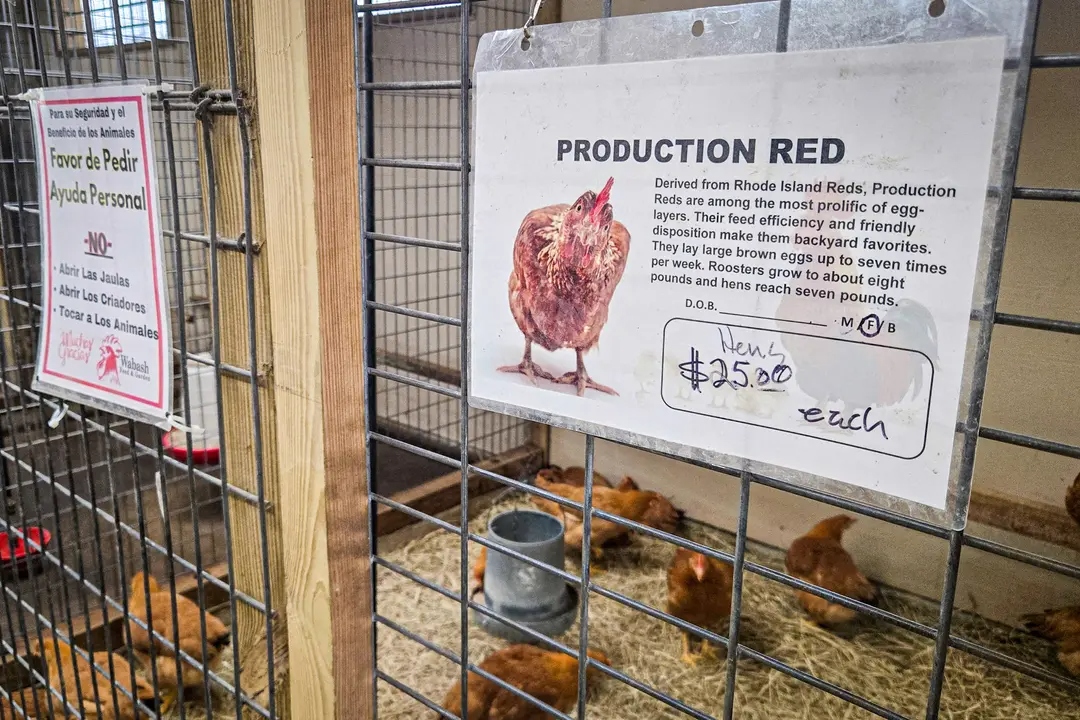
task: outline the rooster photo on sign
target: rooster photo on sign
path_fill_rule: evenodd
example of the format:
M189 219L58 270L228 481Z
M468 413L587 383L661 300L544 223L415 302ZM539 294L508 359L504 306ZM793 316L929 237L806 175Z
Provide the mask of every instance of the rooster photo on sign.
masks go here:
M597 345L608 319L609 305L625 270L630 244L630 235L624 225L614 219L614 208L610 201L614 178L609 178L599 193L587 189L573 204L556 204L533 210L526 215L518 230L513 249L513 266L508 285L510 311L524 338L523 356L518 364L499 367L500 372L523 374L538 387L541 380L557 385L570 385L583 397L588 389L617 396L616 390L593 379L585 369L584 356ZM573 350L576 356L576 369L558 376L538 364L532 356L534 343L548 351Z

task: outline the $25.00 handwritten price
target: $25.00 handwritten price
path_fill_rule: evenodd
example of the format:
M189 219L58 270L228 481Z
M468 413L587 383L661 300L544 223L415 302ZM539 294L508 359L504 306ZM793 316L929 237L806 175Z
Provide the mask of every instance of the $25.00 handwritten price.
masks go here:
M679 364L680 376L688 381L693 391L701 392L700 385L709 381L717 390L726 384L735 390L749 388L772 392L784 392L783 385L793 377L793 369L786 364L780 363L770 367L756 365L749 361L743 360L736 361L729 366L725 359L718 357L711 359L708 364L700 358L700 352L691 345L690 352L690 360Z

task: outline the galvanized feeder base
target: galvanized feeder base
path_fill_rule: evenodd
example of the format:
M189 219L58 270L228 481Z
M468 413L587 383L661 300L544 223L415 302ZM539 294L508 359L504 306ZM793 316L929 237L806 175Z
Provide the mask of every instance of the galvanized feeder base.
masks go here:
M553 637L566 631L573 624L578 604L578 591L554 573L528 564L490 548L484 578L483 605L499 615L544 635ZM560 570L564 569L564 525L558 518L532 510L513 510L498 515L490 520L487 535L492 542ZM530 642L533 638L506 623L474 610L472 614L474 623L491 634L515 642Z
M567 584L564 602L553 611L538 613L526 613L504 609L494 610L486 593L477 593L476 598L480 600L485 607L540 634L554 638L570 629L577 616L579 594L576 588ZM489 634L514 643L535 643L535 639L527 634L505 623L472 609L471 613L473 623Z

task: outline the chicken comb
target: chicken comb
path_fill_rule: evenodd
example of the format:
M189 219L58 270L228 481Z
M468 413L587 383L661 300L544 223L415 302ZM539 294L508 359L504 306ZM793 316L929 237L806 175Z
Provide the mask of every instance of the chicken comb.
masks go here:
M614 182L614 177L609 177L608 181L601 192L597 196L591 214L596 215L604 205L608 203L610 198L610 191Z

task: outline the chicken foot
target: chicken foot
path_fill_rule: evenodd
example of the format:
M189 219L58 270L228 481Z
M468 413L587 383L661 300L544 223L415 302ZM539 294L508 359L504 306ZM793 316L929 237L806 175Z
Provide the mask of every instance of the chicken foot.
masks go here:
M497 368L499 372L524 374L534 385L538 384L536 378L542 378L553 382L557 382L555 377L550 373L542 369L531 358L532 344L531 340L526 340L524 353L522 361L517 365L502 366Z
M688 665L695 667L701 660L714 661L719 659L716 649L705 639L700 640L700 648L697 653L693 652L692 645L697 638L693 638L689 633L682 632L682 643L683 651L681 660Z
M577 396L584 396L586 389L593 389L608 394L618 396L618 392L607 386L599 384L590 378L585 369L583 358L583 350L576 350L577 362L577 370L574 372L568 372L558 378L553 378L553 381L560 384L569 384L577 386Z
M158 716L162 717L169 713L179 700L180 690L176 688L168 688L159 690L160 699L161 703L158 709Z
M694 640L689 633L682 632L682 644L683 650L681 660L686 664L694 668L702 658L704 653L693 653L692 646Z

